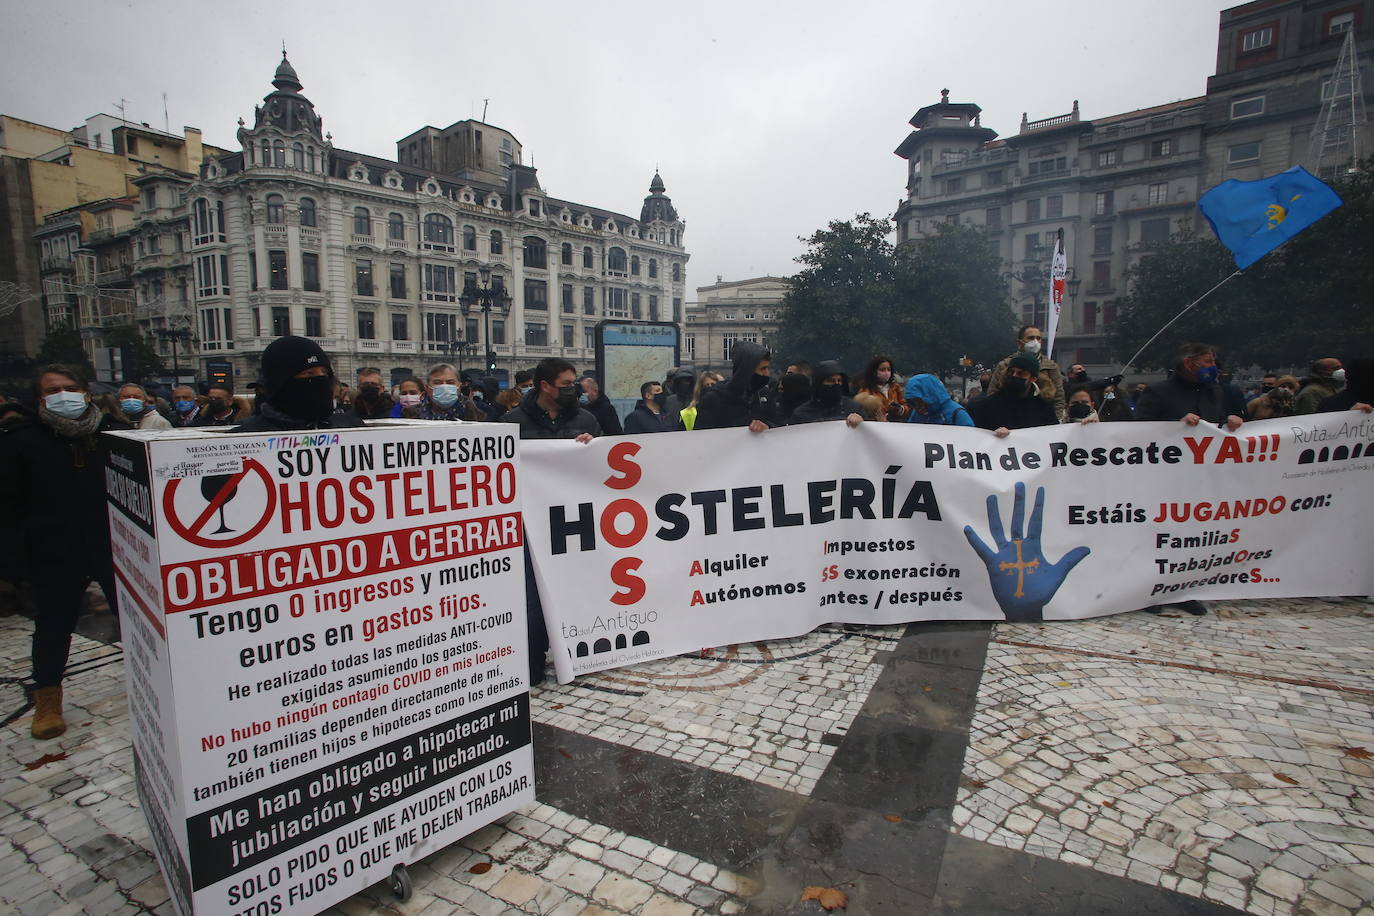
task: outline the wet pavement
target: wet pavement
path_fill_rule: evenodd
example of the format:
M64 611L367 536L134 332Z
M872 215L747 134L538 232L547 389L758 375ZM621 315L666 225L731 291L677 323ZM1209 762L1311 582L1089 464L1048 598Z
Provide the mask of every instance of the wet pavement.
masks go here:
M537 914L824 913L818 901L801 899L807 887L838 889L848 897L846 913L1374 914L1374 605L1350 599L1215 602L1205 617L1135 613L1087 621L1039 624L916 624L905 627L826 627L800 638L721 648L537 688L532 697L539 802L410 867L415 893L402 904L381 884L341 904L334 913ZM67 684L69 732L53 742L29 739L24 689L30 623L22 617L0 618L0 709L9 717L0 754L0 909L27 914L171 912L134 790L121 649L111 644L108 614L84 617Z

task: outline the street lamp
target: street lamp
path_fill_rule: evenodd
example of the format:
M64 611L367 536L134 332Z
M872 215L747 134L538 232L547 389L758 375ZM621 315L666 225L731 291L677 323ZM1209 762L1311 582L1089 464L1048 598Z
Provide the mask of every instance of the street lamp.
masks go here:
M480 285L468 283L459 299L462 313L465 318L475 309L480 309L484 320L486 350L486 372L490 373L496 369L496 353L492 347L490 327L490 316L494 307L503 318L510 313L512 298L504 289L504 284L495 287L491 286L492 272L488 266L478 269Z
M194 336L189 328L159 328L154 330L155 335L162 341L170 341L174 366L174 377L178 383L180 379L179 364L177 349L178 341L188 345Z
M464 340L461 332L455 329L452 336L447 342L446 347L450 360L457 359L459 376L463 376L464 366L464 357L471 357L477 354L478 346L477 342Z

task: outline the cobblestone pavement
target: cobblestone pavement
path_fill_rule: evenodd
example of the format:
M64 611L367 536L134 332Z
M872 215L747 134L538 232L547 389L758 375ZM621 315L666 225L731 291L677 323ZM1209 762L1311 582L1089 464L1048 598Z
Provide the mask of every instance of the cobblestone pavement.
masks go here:
M1364 601L1276 601L1214 604L1206 617L1139 614L1043 625L956 623L874 628L830 626L800 638L716 649L538 688L532 698L539 802L410 867L414 896L401 904L380 884L345 902L334 913L524 914L822 913L817 903L799 900L804 886L835 886L849 895L848 913L1374 913L1374 621ZM0 910L31 914L171 912L134 789L120 648L78 636L67 686L69 733L52 742L31 741L23 688L31 623L21 618L0 618L0 709L9 716L0 753Z

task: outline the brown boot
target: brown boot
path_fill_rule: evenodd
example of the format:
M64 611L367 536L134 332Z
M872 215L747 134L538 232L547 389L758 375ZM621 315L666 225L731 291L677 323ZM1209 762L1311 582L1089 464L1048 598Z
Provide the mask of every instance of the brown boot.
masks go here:
M32 737L39 740L45 740L55 738L63 734L67 728L62 713L63 688L59 686L36 688L33 693L35 708L31 731Z

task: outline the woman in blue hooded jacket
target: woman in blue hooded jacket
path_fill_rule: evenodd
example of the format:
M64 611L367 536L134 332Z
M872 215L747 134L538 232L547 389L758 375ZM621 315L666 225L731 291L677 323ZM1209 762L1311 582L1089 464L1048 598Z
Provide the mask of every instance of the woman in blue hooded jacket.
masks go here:
M953 400L942 382L930 373L911 376L907 383L904 394L911 411L906 422L942 425L953 425L973 427L974 423L967 410Z

